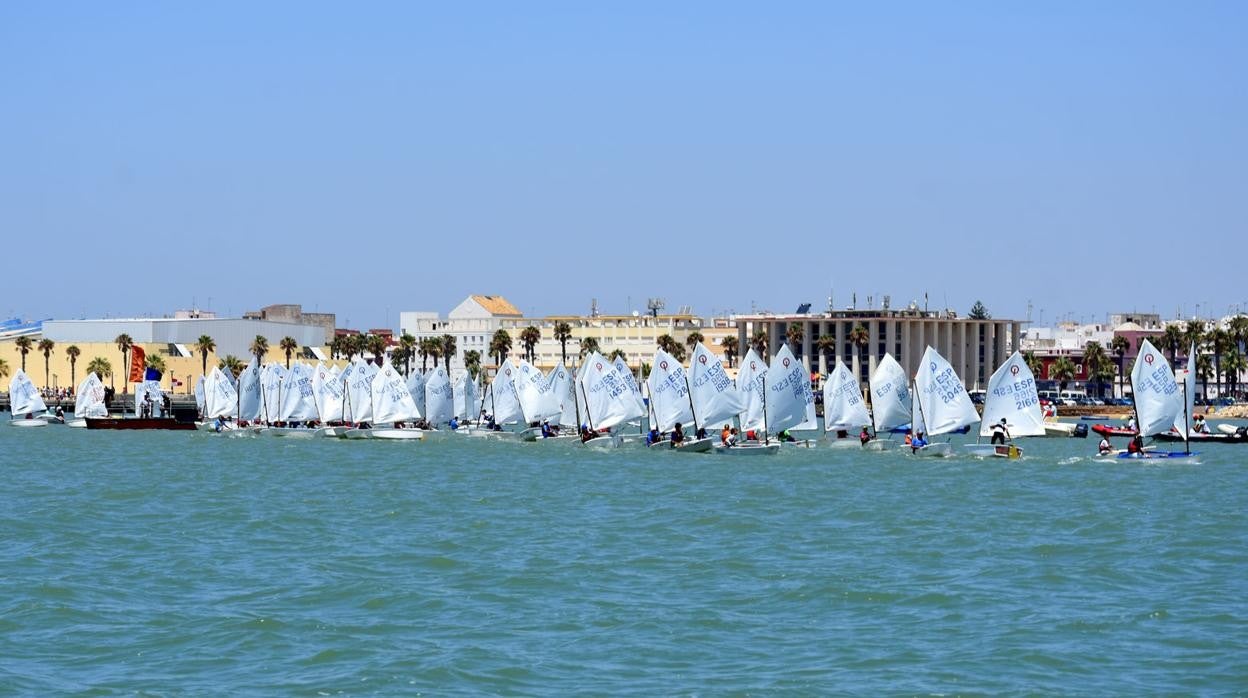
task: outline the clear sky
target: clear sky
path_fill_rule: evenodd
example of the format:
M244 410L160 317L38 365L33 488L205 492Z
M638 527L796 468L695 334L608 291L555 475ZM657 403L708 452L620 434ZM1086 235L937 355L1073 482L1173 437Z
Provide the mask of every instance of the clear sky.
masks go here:
M980 297L994 315L1052 321L1060 316L1094 321L1115 310L1221 314L1248 301L1244 270L1248 237L1248 2L607 3L574 2L0 3L0 243L7 275L0 315L65 318L168 313L193 304L232 314L282 301L338 313L340 326L396 326L399 310L448 310L468 293L504 294L527 313L587 312L594 297L604 312L643 311L647 295L703 313L825 306L832 290L838 307L874 295L965 311Z

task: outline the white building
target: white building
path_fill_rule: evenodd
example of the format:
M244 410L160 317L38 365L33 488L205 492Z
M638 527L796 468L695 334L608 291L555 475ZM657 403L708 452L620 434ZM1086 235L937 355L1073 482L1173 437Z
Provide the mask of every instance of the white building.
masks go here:
M111 344L120 334L128 334L136 345L167 344L169 356L187 358L192 356L192 347L203 334L212 337L215 343L217 355L249 356L251 342L259 335L264 336L273 348L285 337L292 337L316 359L326 359L324 336L324 330L318 326L236 318L225 319L155 318L151 319L118 319L50 320L43 322L42 335L60 344L81 343Z
M419 339L449 335L456 338L456 351L450 362L451 371L464 368L463 358L466 351L473 350L480 352L483 364L488 363L489 345L494 333L501 328L504 320L522 318L522 312L500 295L471 295L449 312L445 319L434 311L404 311L399 314L399 335L410 334ZM513 354L517 348L518 338L513 333Z

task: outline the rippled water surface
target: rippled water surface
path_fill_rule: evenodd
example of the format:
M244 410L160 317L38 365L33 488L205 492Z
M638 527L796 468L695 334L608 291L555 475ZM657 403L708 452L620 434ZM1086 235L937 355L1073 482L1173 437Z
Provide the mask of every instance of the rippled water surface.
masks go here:
M1024 461L932 460L826 449L796 450L766 460L631 450L603 453L563 444L496 443L458 437L440 442L404 443L230 439L199 433L108 433L52 427L32 430L0 427L0 693L135 692L350 694L412 692L715 694L727 692L944 694L1034 692L1071 694L1226 693L1248 691L1248 446L1208 446L1199 466L1096 463L1086 458L1095 440L1028 440Z

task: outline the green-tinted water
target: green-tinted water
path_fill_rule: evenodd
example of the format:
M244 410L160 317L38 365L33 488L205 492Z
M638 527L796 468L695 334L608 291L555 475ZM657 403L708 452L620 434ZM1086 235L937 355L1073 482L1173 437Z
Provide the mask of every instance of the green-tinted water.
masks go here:
M403 443L229 439L198 433L114 433L0 427L4 481L0 489L0 693L118 692L265 693L705 693L778 691L784 693L1233 693L1248 689L1248 446L1210 446L1200 466L1091 462L1095 440L1029 440L1024 461L930 460L838 450L797 450L766 460L636 450L602 453L569 445L498 443L457 437L443 442Z

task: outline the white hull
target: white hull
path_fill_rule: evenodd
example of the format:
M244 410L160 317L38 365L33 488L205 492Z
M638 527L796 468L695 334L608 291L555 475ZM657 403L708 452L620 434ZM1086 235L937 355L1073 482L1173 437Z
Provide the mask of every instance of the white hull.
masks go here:
M716 446L713 451L719 454L733 456L759 456L774 455L778 453L780 449L779 443L765 444L752 444L741 444L729 447L725 446Z
M316 431L317 436L327 438L341 438L349 428L345 426L327 426L317 428Z
M368 439L372 437L372 429L359 429L351 428L343 433L343 438L356 440L363 439Z
M1229 435L1235 435L1237 432L1237 426L1230 424L1217 424L1217 430L1222 433Z
M588 441L583 442L584 446L591 448L603 450L616 449L624 446L624 441L617 435L611 436L599 436Z
M816 440L808 439L801 439L793 441L783 441L779 442L782 447L786 449L797 448L816 448L818 443Z
M1074 433L1076 426L1074 423L1051 421L1044 422L1045 436L1054 437L1069 437Z
M424 434L422 430L416 429L407 429L386 428L382 429L371 429L371 438L375 439L396 440L424 440Z
M48 426L48 422L40 418L26 419L20 419L12 420L9 422L11 426L24 427L44 427Z
M827 448L836 449L840 449L863 448L859 439L855 437L853 438L832 438L826 440Z
M304 427L296 427L292 428L282 427L270 427L263 430L263 435L285 438L313 438L318 436L318 430Z
M73 428L86 428L86 418L78 418L76 419L71 419L66 421L65 426Z
M1022 454L1022 449L1012 445L976 444L969 444L964 447L969 455L982 458L994 457L1012 459L1020 458Z
M561 434L560 435L538 439L539 442L568 443L573 443L580 439L578 434Z
M687 438L680 446L673 448L669 440L655 443L648 446L649 449L677 451L691 453L705 453L710 451L714 445L714 441L710 438L688 440Z
M939 458L943 458L952 457L953 451L951 443L946 442L944 443L933 443L912 452L916 457Z

